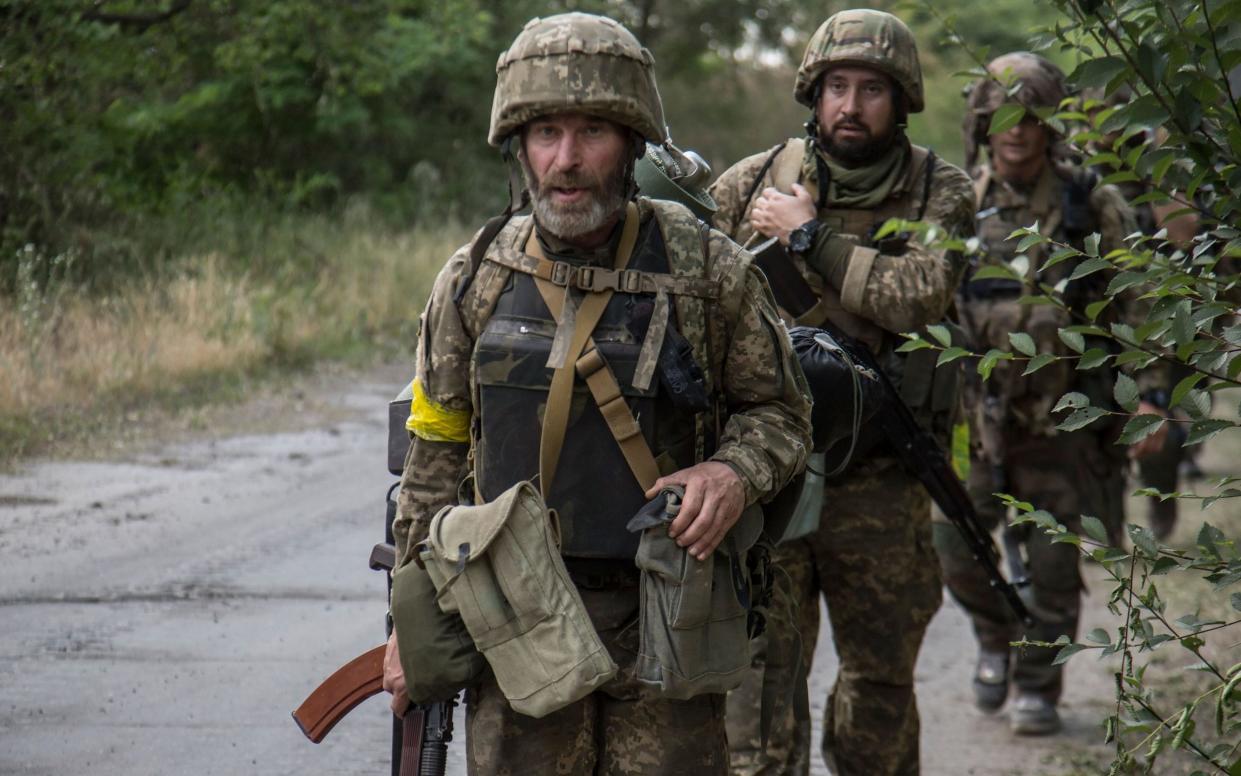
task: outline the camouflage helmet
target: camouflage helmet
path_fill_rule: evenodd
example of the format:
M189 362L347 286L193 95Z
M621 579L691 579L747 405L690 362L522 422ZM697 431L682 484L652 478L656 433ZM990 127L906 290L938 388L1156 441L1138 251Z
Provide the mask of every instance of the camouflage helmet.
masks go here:
M609 18L576 12L532 19L496 63L497 80L487 142L496 147L524 124L539 116L562 111L576 111L598 116L628 127L652 142L663 142L667 137L663 110L653 71L654 58L623 25Z
M886 12L868 9L855 9L838 12L826 20L811 37L797 75L794 91L796 101L813 109L815 105L815 85L826 70L837 65L856 65L876 69L890 76L903 91L908 100L908 112L917 113L924 109L923 83L915 39L909 28L898 18Z
M967 166L973 166L980 148L988 143L988 132L991 115L1005 102L1016 102L1030 109L1057 108L1069 93L1066 75L1058 66L1038 54L1023 51L1009 53L996 58L988 64L987 69L991 76L974 84L969 92L967 110L962 124ZM1016 92L1008 94L1015 85Z
M683 151L669 141L662 145L647 143L645 154L635 165L634 176L641 194L651 198L675 201L687 206L697 217L705 221L710 221L718 206L706 189L711 179L711 168L701 156L692 150Z

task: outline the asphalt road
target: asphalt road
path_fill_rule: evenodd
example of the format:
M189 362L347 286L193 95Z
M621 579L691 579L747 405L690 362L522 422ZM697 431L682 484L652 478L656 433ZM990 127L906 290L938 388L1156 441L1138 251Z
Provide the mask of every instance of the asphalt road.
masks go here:
M303 429L162 444L106 462L37 462L0 479L0 774L36 776L68 774L386 774L390 719L381 697L366 701L317 746L304 739L289 715L316 683L344 661L383 641L384 582L366 566L370 548L381 536L384 491L393 478L384 472L386 399L397 392L395 372L342 382L329 421L302 418ZM1093 746L1100 707L1090 696L1107 692L1106 675L1079 670L1064 705L1067 735L1052 739L1014 741L1002 715L986 718L971 709L968 682L975 649L962 614L949 602L933 622L918 670L925 775L991 774L1009 776L1063 773L1075 750ZM818 717L837 664L826 631L815 660L812 695ZM460 714L450 773L464 774Z

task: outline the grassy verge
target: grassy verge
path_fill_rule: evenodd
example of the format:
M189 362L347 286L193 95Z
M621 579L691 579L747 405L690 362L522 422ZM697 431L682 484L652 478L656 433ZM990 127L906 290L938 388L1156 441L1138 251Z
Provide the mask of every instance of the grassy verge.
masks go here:
M436 271L468 235L462 228L395 230L360 211L339 216L287 218L274 225L248 229L246 240L220 240L221 248L187 255L163 269L89 295L67 282L23 287L0 310L0 463L68 446L119 425L136 408L153 405L172 407L239 398L254 381L302 368L321 359L358 358L386 351L412 352L418 316Z

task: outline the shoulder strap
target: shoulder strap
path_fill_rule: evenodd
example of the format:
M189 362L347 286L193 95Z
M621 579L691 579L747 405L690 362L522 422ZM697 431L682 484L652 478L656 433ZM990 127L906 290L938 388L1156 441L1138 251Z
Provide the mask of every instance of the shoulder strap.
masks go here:
M659 478L658 465L623 395L613 372L596 347L591 335L615 291L611 288L588 293L573 315L573 333L565 362L555 371L548 395L540 444L540 488L545 498L551 493L551 486L566 433L575 373L582 375L635 477L645 491ZM613 270L623 270L631 258L637 237L639 219L636 205L630 203ZM566 288L536 276L536 286L558 324L567 312L565 308ZM542 258L542 250L533 231L525 249L537 258Z
M798 181L807 146L805 139L801 138L795 138L789 140L777 155L772 166L773 186L784 193L791 193L793 184Z
M975 202L976 208L982 208L983 202L991 182L992 172L989 165L984 165L980 170L978 177L973 180L973 185L975 196Z
M485 224L470 250L471 267L468 275L459 285L454 295L454 303L459 305L478 271L488 249L500 232L512 217L512 213L507 210L502 213L489 219Z
M917 216L915 220L922 221L925 216L931 194L934 171L937 163L937 156L932 149L928 149L924 165L924 175L922 196Z

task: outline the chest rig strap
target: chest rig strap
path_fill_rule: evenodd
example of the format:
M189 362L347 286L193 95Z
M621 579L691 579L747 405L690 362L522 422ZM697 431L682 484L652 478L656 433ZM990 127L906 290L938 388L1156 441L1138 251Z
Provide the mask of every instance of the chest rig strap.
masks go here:
M606 287L598 291L589 291L576 310L570 323L573 328L565 360L554 372L545 410L540 445L540 486L545 498L549 495L567 427L575 374L581 374L633 473L644 491L659 478L658 466L637 422L623 396L617 379L590 336L616 289ZM624 272L633 252L637 237L639 218L636 205L629 203L612 274L617 277ZM557 324L564 322L567 288L534 274L536 286ZM536 234L532 232L525 248L528 258L547 264L555 264L545 258Z
M529 275L563 289L572 288L589 293L613 292L655 294L661 292L676 296L687 296L711 300L717 299L719 294L718 283L703 278L663 273L656 273L625 269L619 265L611 269L592 266L580 266L561 261L551 261L540 252L535 256L527 245L526 254L500 254L488 256L487 260L518 272Z

